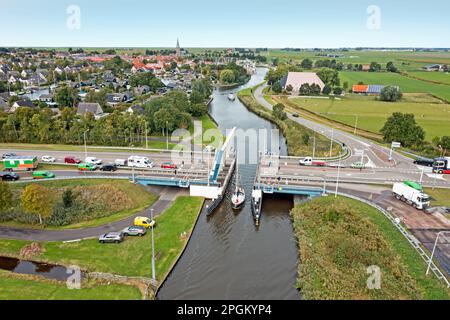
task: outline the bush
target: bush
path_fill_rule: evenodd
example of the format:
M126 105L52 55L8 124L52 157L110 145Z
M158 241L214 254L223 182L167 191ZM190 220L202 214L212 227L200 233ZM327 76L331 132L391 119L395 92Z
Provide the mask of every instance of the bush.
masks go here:
M391 102L395 102L401 99L402 98L402 94L399 89L398 87L392 86L388 86L384 88L383 88L380 95L380 100L382 101Z

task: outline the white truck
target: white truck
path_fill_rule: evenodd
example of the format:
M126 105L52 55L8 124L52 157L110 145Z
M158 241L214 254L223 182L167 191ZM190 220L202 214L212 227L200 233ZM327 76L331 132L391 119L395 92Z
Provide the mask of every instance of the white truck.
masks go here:
M128 158L128 165L129 167L142 168L153 168L155 164L146 157L136 156L132 156Z
M324 161L319 160L315 160L311 157L307 157L299 160L299 164L302 166L313 166L322 167L326 166L326 162Z
M419 210L423 210L430 206L430 197L421 190L419 190L410 186L405 183L395 183L393 186L393 194L396 199L403 201L407 203L415 208Z

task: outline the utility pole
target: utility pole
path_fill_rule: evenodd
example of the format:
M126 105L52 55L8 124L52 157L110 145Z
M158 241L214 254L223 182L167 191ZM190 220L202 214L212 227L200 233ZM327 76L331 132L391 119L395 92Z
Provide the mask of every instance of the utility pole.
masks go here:
M144 120L145 126L145 135L146 145L146 149L148 149L148 135L147 126L147 122L148 121Z
M313 150L312 159L316 158L315 157L316 145L316 134L314 130L313 141Z
M84 133L84 139L85 155L85 161L87 157L87 144L86 137L86 133L89 132L90 129L87 129Z
M356 135L357 131L358 119L358 115L356 115L356 119L354 131L354 135Z
M331 131L331 139L330 154L329 156L331 159L332 155L333 142L334 136L334 128L332 128Z
M432 261L434 256L438 241L440 236L444 234L449 233L450 235L450 232L448 231L442 231L438 233L436 238L435 243L433 248L432 253L428 262L428 266L427 268L426 275L428 275L431 268Z
M341 159L339 156L338 170L337 177L336 185L335 198L337 198L338 194L339 181L340 175Z
M169 150L169 138L168 125L168 121L166 121L166 130L167 134L166 139L166 149Z
M151 229L152 243L152 278L155 282L156 280L155 261L155 257L154 242L154 230L153 215L154 209L151 209L151 221L152 225Z

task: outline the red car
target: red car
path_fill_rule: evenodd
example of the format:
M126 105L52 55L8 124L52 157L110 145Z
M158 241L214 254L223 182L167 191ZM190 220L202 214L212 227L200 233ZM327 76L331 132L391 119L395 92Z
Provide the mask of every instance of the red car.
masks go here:
M167 162L168 163L163 163L161 164L161 168L166 169L177 169L177 165L176 164Z
M77 164L81 163L81 160L79 158L67 156L67 157L64 158L64 162L67 164Z

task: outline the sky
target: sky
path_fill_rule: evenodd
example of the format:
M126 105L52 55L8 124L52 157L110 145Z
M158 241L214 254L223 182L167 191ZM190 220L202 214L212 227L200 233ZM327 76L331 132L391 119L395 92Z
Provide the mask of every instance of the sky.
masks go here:
M181 47L258 47L281 48L287 47L304 48L376 47L450 47L450 0L432 0L426 1L408 0L307 0L188 0L125 0L0 0L0 46L17 47L21 46L32 47L174 47L179 37Z

